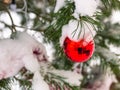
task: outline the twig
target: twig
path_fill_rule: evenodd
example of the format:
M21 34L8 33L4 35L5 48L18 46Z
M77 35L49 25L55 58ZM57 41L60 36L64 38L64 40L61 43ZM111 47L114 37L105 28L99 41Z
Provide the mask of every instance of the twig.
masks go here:
M8 14L10 18L12 25L12 29L10 28L12 31L13 32L17 31L15 27L14 22L10 13L8 9L4 3L1 3L1 4L5 9L5 10ZM7 26L8 26L8 25L7 24Z
M14 25L15 27L24 28L31 30L37 30L34 28L29 28L25 26L22 26ZM39 32L44 32L46 30L39 30Z

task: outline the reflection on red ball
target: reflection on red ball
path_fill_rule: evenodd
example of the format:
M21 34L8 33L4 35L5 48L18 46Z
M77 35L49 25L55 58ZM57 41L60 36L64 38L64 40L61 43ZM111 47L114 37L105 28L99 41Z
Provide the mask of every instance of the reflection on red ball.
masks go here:
M88 60L88 58L89 60L92 55L94 50L95 44L94 46L94 41L92 40L89 42L87 42L83 39L77 42L74 41L69 39L67 36L64 42L63 48L65 53L68 57L69 58L73 61L76 62L84 62Z

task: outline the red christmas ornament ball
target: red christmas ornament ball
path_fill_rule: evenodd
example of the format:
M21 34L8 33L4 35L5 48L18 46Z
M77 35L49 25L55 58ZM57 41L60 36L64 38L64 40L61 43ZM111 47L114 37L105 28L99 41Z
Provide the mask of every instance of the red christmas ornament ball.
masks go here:
M68 57L69 58L73 61L76 62L84 62L88 60L88 58L89 60L92 55L93 54L95 45L94 44L94 40L89 41L91 42L86 42L85 39L83 39L79 41L75 42L76 41L70 40L67 36L63 44L63 48L65 53Z

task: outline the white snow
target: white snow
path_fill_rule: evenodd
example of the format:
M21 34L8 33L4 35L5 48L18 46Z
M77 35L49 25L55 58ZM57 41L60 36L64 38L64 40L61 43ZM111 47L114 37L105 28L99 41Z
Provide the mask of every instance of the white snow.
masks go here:
M14 11L16 11L17 7L16 4L10 4L10 9Z
M66 37L68 37L72 40L74 41L78 41L82 39L84 39L88 42L91 41L96 34L96 32L92 26L88 23L87 22L83 22L82 27L81 26L79 21L75 20L70 20L68 24L64 25L62 29L62 34L60 38L60 45L63 46L63 43Z
M53 46L52 42L48 43L43 43L43 44L46 48L47 53L46 51L47 54L49 59L47 60L50 62L52 62L54 60L54 56L55 50L53 47ZM32 36L38 41L40 42L44 42L43 37L41 34L41 33L31 30L27 30L28 33Z
M111 44L110 43L109 47L111 51L112 52L113 52L118 55L120 55L120 47L117 47Z
M35 72L32 83L33 84L32 87L33 90L49 90L49 88L48 84L44 81L42 76L41 76L39 72Z
M65 6L65 0L56 0L56 5L54 11L55 13L59 11L59 9L60 9Z
M0 32L1 30L1 29L5 27L5 25L4 24L0 22Z
M6 28L1 32L3 36L2 39L4 37L5 38L9 38L11 34L12 33L10 29Z
M32 19L35 19L36 17L37 16L33 13L29 13L29 17Z
M91 16L95 13L100 1L98 0L73 0L75 4L75 10L73 15L76 17L80 15L83 16L87 15L90 16ZM66 3L65 4L65 0L57 0L56 3L54 11L55 13L59 11L62 7L64 7Z
M118 82L113 72L111 71L110 68L107 68L106 71L103 73L102 74L100 73L97 77L93 82L91 82L91 87L88 88L85 88L81 90L112 90L110 88L112 83L117 83ZM100 74L101 74L101 75ZM100 76L99 75L100 75Z
M113 83L117 82L115 78L115 75L113 75L107 74L104 79L104 81L102 85L98 90L110 90L110 87L113 82L115 82Z
M83 16L87 16L85 15L91 16L95 13L100 1L98 0L73 0L73 1L75 4L75 8L73 16L76 18L80 15ZM59 11L60 9L66 5L65 0L57 0L56 3L54 11L55 13Z
M10 11L14 24L19 26L21 22L21 19L20 14L19 16L16 12ZM10 15L9 17L8 13L2 13L0 16L0 21L4 22L9 25L13 24L11 22Z
M107 61L114 60L118 60L118 58L116 54L112 52L108 51L110 50L99 46L96 48L96 51L102 55Z
M17 32L15 39L4 39L0 40L0 54L1 52L0 57L0 79L8 78L14 76L24 67L28 70L32 72L32 73L36 75L34 75L34 79L33 80L36 84L36 88L37 87L41 84L36 83L37 82L36 78L38 78L38 80L42 80L36 76L41 73L39 73L40 67L40 63L38 63L44 61L42 60L47 60L46 50L44 46L28 34L25 32ZM33 52L36 51L37 53L37 54ZM37 90L41 90L39 89L34 89ZM43 90L47 90L49 89L45 89Z
M112 24L119 23L120 23L120 10L114 10L113 9L112 14L110 18L110 20Z
M107 73L103 75L98 79L94 82L93 87L93 88L89 90L110 90L110 87L112 83L117 83L117 81L115 75L109 71L107 71Z
M79 86L81 84L80 80L82 80L82 75L75 72L62 70L54 70L50 72L54 73L56 75L66 78L64 80L68 83L72 85Z
M73 12L82 16L87 16L85 15L91 16L95 13L97 8L99 4L99 0L74 0L75 4L75 12Z

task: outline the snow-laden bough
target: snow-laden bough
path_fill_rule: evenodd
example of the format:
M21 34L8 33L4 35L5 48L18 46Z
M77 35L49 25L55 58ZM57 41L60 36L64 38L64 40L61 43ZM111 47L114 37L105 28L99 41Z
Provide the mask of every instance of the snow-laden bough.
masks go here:
M40 66L40 62L45 61L48 59L45 47L40 43L33 38L31 36L24 32L17 32L16 35L15 39L4 39L0 40L0 79L3 79L8 78L14 76L24 67L28 70L32 72L34 74L32 84L33 82L33 90L41 90L41 87L39 83L44 82L44 84L46 87L47 88L43 90L49 90L49 87L41 77L40 72L39 74ZM38 87L40 88L35 88Z

